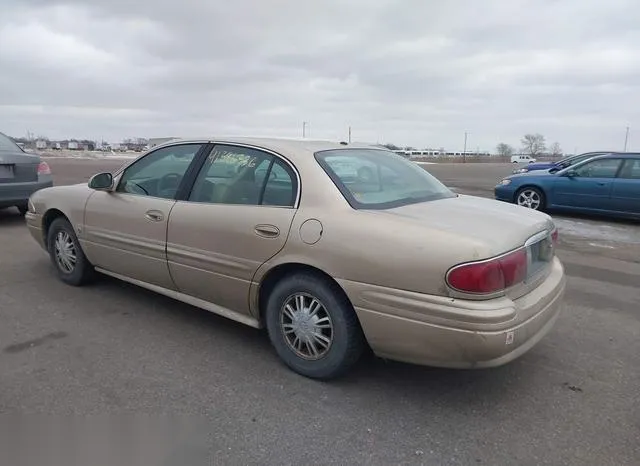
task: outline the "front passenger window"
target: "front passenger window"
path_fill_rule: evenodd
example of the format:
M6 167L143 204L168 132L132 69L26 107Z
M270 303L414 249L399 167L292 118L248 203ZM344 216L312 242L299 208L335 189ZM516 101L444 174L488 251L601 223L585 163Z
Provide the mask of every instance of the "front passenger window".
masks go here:
M616 174L621 161L620 159L612 159L609 158L605 159L601 159L590 162L576 169L575 171L578 177L601 178L614 178Z
M202 144L184 144L161 148L147 155L133 164L125 170L115 191L120 192L174 200L183 177Z

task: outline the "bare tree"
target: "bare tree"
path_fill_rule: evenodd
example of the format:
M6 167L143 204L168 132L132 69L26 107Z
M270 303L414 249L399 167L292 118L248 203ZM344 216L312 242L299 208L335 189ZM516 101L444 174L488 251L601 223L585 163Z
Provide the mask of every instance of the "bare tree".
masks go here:
M521 142L523 146L523 152L531 156L535 156L539 155L544 152L546 148L545 143L545 139L543 135L538 133L534 134L527 134L522 138Z
M562 149L559 143L558 142L554 142L550 147L550 152L552 156L558 157L562 155L563 153Z
M499 143L496 147L496 151L499 156L505 157L509 157L514 154L514 150L512 146L508 144L504 143Z

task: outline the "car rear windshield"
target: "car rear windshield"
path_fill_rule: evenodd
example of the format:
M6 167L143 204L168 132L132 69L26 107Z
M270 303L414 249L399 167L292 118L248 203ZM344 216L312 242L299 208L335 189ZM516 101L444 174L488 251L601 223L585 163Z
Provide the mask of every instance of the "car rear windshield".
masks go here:
M0 133L0 151L10 151L14 152L16 151L23 152L19 146L11 139L2 133Z
M316 152L314 157L340 190L352 207L359 209L388 209L410 204L453 197L457 196L439 181L415 163L391 151L374 149L350 149L346 148Z

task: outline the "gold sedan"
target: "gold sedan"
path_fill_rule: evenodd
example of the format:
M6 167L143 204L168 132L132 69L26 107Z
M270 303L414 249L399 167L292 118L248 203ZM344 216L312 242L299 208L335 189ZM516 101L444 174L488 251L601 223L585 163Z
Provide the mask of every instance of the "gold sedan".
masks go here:
M98 173L86 184L41 189L30 198L26 220L31 235L48 253L60 279L73 286L87 283L98 271L257 328L266 327L275 351L291 369L310 378L328 379L342 374L355 364L367 346L381 357L412 363L453 368L475 368L502 365L531 349L552 327L558 315L565 286L564 269L555 254L557 231L548 215L492 200L456 194L414 163L390 151L374 146L287 139L228 138L224 139L176 140L154 148L114 173Z

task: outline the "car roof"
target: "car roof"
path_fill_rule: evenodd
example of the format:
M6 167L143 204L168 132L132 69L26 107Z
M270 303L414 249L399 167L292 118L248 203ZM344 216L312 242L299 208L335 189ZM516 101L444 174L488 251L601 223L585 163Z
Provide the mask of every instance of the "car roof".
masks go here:
M620 158L628 158L635 159L640 158L640 153L626 152L607 152L607 153L597 156L593 157L594 159L599 158L615 157Z
M343 149L349 148L354 149L365 149L390 150L382 146L370 143L361 143L357 142L351 143L326 140L276 137L252 137L229 136L225 137L180 138L176 138L154 147L153 149L161 147L184 143L200 143L207 142L221 144L238 144L257 147L288 155L293 155L301 153L313 153L326 150Z

